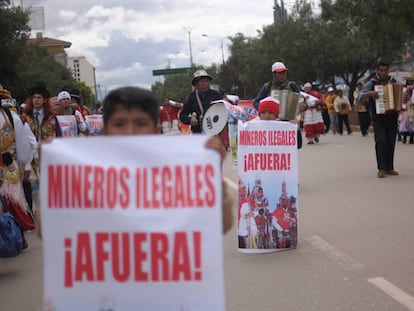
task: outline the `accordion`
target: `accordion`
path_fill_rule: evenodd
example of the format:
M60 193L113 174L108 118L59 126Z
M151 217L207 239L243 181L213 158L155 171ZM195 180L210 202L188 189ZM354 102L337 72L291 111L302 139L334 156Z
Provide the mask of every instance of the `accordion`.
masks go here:
M284 90L272 89L270 96L271 96L279 101L280 105L279 119L284 120L295 120L300 113L300 104L304 102L304 98L302 95L289 90L283 89Z
M403 91L404 85L397 83L389 83L385 85L375 85L374 88L378 95L378 97L375 102L376 112L378 114L383 114L390 111L397 111L401 110L403 99Z

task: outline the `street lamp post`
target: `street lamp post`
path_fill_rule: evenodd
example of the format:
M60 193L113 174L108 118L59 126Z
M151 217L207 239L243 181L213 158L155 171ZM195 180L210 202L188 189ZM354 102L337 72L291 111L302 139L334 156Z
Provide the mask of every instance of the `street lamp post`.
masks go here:
M224 65L225 62L224 57L224 50L223 41L227 38L221 38L213 36L206 34L202 34L202 36L207 37L211 37L216 39L220 41L220 45L222 57L222 64Z
M189 44L190 60L190 67L194 66L193 65L193 57L192 52L191 35L191 31L192 31L194 27L188 28L190 27L185 27L183 28L187 31L189 40Z

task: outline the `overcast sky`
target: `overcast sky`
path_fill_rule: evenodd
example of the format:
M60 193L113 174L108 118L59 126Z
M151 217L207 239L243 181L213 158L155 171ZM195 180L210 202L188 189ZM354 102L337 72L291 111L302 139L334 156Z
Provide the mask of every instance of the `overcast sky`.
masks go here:
M182 0L105 0L98 1L86 0L15 0L16 5L23 4L23 8L34 7L44 7L45 17L45 30L34 30L34 32L42 31L44 36L71 42L72 46L66 50L69 56L84 56L96 69L96 78L102 97L108 91L118 86L129 85L136 85L148 88L156 81L161 80L160 76L152 76L152 70L165 68L170 64L171 68L188 67L190 63L189 41L189 31L191 36L192 53L194 63L207 66L213 63L221 63L222 57L220 45L223 39L225 60L228 56L227 46L230 42L225 38L240 32L249 37L256 36L257 32L273 22L273 12L274 0L206 0L202 1ZM289 9L295 1L285 1L285 5ZM201 36L208 33L209 37Z

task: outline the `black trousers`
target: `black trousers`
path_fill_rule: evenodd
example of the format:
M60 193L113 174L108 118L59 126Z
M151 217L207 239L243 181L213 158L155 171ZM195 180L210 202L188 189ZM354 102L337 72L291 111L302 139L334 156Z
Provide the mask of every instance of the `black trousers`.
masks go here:
M327 109L323 109L322 112L322 116L325 126L325 132L326 134L329 130L330 126L331 123L329 114Z
M339 134L342 134L343 132L343 124L344 122L347 129L348 134L350 134L352 132L349 121L348 114L344 114L342 115L338 113L338 130Z
M368 134L368 129L370 125L370 121L371 123L369 112L358 112L359 123L360 125L361 134L364 135Z
M23 181L23 188L26 200L28 204L30 211L33 212L33 208L32 191L32 186L30 181Z
M372 120L374 131L375 145L377 164L377 168L380 170L394 170L394 155L396 139L398 124L398 113L394 112L381 115L373 115Z

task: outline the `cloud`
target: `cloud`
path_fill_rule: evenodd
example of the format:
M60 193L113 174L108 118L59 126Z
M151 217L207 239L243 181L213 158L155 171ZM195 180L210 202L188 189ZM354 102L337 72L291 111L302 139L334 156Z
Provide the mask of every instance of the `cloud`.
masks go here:
M152 77L152 70L170 67L188 67L190 63L189 42L190 33L193 59L196 64L207 66L213 63L221 63L221 41L222 39L226 59L228 55L227 47L230 42L226 37L241 33L247 36L257 36L257 30L273 22L273 10L274 0L250 1L226 0L205 0L201 3L190 0L126 0L122 1L104 0L98 2L90 0L24 0L24 6L43 6L45 10L45 36L72 42L71 48L66 50L69 56L85 56L96 68L97 82L108 90L120 85L134 84L149 86L161 77ZM203 33L207 33L210 37L202 37Z

